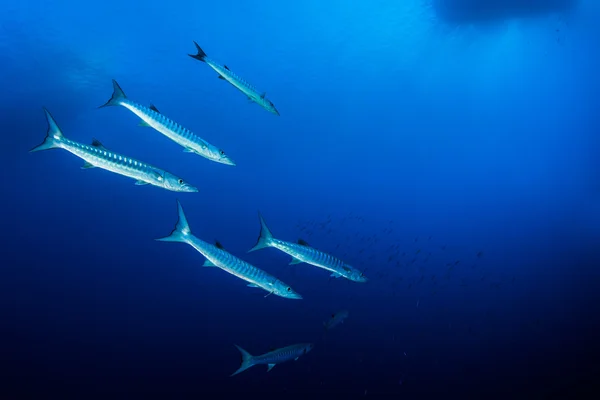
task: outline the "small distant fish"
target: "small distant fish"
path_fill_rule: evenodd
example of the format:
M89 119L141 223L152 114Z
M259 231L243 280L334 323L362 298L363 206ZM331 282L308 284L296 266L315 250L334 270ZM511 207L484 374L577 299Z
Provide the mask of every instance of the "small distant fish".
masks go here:
M235 166L235 163L226 155L224 151L202 139L189 130L180 125L159 112L157 108L152 105L147 107L128 99L117 82L113 78L113 93L111 99L99 108L111 106L123 106L143 120L142 126L150 126L184 148L184 152L194 153L213 161L224 164Z
M331 315L329 319L325 322L323 323L325 330L329 330L344 322L344 320L348 317L349 313L347 310L343 310Z
M259 218L261 224L261 228L257 244L247 252L254 251L269 247L273 247L293 257L290 265L298 264L304 262L324 269L332 272L331 276L337 278L342 277L357 282L365 282L368 280L362 272L348 265L344 262L326 253L310 247L307 242L300 239L298 243L288 242L274 238L260 213Z
M187 54L191 57L207 64L220 75L217 77L227 81L247 96L249 100L253 101L268 111L279 116L280 114L271 101L266 98L266 93L261 93L257 90L254 87L231 71L226 65L221 65L214 60L209 58L199 45L194 41L197 50L197 54Z
M198 189L176 176L166 171L131 158L113 152L104 147L98 140L94 139L91 145L83 144L69 139L64 136L51 114L44 108L48 124L48 129L44 142L29 151L34 152L58 148L64 149L85 161L82 169L100 168L124 176L135 179L137 185L151 185L178 192L198 192Z
M276 365L287 361L298 360L299 357L309 352L315 346L311 343L301 343L274 350L259 356L254 356L249 353L238 345L235 345L242 355L242 362L240 367L232 374L229 376L234 376L255 365L268 365L267 373Z
M224 250L218 241L215 246L194 236L191 231L181 204L177 200L178 214L178 220L174 230L167 237L156 239L157 241L174 242L179 242L188 244L205 257L204 267L217 267L237 277L249 282L249 287L261 288L271 294L290 299L302 299L301 295L297 293L289 286L280 280L264 271L234 256L230 253Z

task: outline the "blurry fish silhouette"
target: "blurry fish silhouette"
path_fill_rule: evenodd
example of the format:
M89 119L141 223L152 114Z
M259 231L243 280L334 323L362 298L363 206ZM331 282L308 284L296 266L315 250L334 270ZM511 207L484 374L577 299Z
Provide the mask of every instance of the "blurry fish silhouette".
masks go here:
M301 343L274 350L259 356L254 356L249 353L238 345L235 345L242 355L242 365L232 374L229 376L234 376L255 365L263 364L268 366L267 372L280 363L288 361L297 360L301 356L309 352L315 346L311 343Z
M338 325L343 323L346 318L348 317L349 313L347 310L342 310L338 312L331 315L329 319L323 323L325 331L332 329Z

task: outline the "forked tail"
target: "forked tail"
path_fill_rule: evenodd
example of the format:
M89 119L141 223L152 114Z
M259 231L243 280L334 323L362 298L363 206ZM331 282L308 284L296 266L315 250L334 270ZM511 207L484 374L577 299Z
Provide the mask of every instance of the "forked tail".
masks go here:
M206 54L198 44L194 41L197 51L197 54L187 54L191 57L200 61L205 62Z
M187 242L189 234L191 236L191 231L185 215L179 200L177 200L178 212L178 220L176 225L174 229L170 234L170 235L162 238L154 239L158 241L173 242Z
M97 108L101 108L109 106L117 106L121 104L121 102L127 98L123 91L117 82L113 79L112 81L113 85L113 93L111 98L103 105Z
M238 374L253 366L254 365L253 360L253 356L245 350L236 344L235 347L240 351L242 358L242 362L240 367L232 374L229 376L233 376Z
M267 226L262 216L259 211L259 219L261 224L261 228L260 232L259 237L255 246L247 252L250 252L268 247L270 247L273 240L273 236L271 232Z
M41 144L31 149L30 152L34 152L56 148L60 148L60 142L65 139L56 122L48 110L45 107L44 110L47 120L48 125L47 132L45 139Z

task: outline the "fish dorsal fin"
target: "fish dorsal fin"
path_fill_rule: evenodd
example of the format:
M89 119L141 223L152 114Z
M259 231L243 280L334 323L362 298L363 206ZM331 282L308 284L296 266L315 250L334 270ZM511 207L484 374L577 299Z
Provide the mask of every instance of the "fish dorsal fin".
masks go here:
M215 241L215 246L220 249L223 250L225 250L221 243L219 241Z
M154 104L150 104L149 108L154 111L158 113L160 113L160 112L156 107Z
M150 183L141 180L137 180L135 183L135 185L141 186L145 185L147 185Z
M92 146L100 149L107 150L105 146L98 140L94 138L92 141Z
M229 71L230 71L229 67L225 65L224 64L224 68Z
M308 247L310 246L306 241L302 239L298 239L297 243L303 246L307 246Z
M263 99L266 97L266 92L264 92L259 96Z

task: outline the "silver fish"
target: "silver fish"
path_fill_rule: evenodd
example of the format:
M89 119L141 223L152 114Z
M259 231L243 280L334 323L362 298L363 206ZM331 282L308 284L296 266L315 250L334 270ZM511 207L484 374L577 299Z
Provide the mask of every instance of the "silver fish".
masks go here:
M231 71L226 65L222 65L207 56L200 46L194 41L197 50L197 54L187 54L191 57L207 64L219 74L219 78L227 81L247 96L249 100L253 101L268 111L279 116L280 114L271 101L266 98L266 93L260 92L243 79Z
M229 376L236 375L255 365L259 365L260 364L268 366L267 372L271 370L276 365L283 362L294 360L296 360L301 356L309 352L315 346L311 343L301 343L274 350L259 356L254 356L249 353L238 345L235 345L242 355L242 363L239 369Z
M110 106L123 106L140 118L144 123L139 125L146 126L150 126L184 148L184 152L194 153L213 161L224 164L235 166L235 163L227 156L223 150L211 144L196 135L191 131L160 113L156 107L152 105L147 107L128 99L117 82L113 78L113 93L111 99L98 108Z
M47 134L43 143L30 150L32 152L58 148L64 149L85 161L81 169L88 169L97 167L121 175L135 179L137 185L144 185L148 184L177 192L198 192L198 189L176 176L166 171L142 162L111 151L104 147L98 140L94 139L91 145L82 144L69 139L64 136L51 114L44 108L48 124Z
M332 272L331 276L336 278L343 277L356 282L365 282L368 280L362 272L350 266L344 262L326 253L310 247L308 243L300 239L298 243L288 242L274 238L259 212L259 217L261 225L261 231L257 243L249 252L269 247L273 247L292 256L292 260L289 265L298 264L304 262L324 269Z
M194 248L207 259L202 266L209 267L218 267L225 271L246 281L249 282L248 286L261 288L268 292L267 296L271 294L290 299L302 299L301 295L294 291L291 287L275 277L260 269L234 256L225 250L218 242L214 245L208 243L194 236L191 231L180 202L177 200L178 212L178 221L175 228L169 236L155 240L161 241L174 242L180 242L188 244Z

